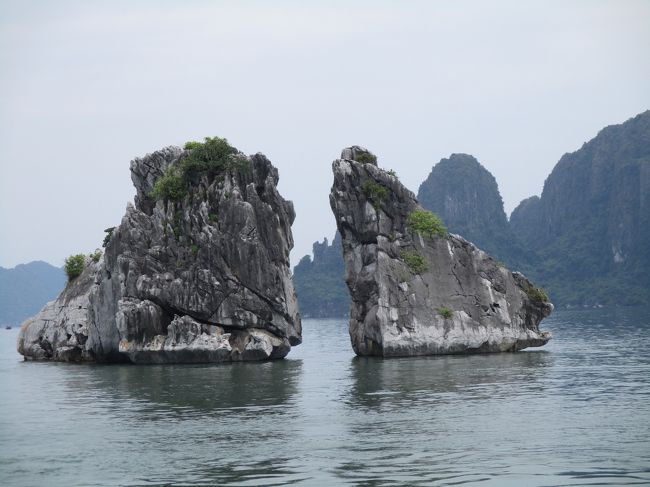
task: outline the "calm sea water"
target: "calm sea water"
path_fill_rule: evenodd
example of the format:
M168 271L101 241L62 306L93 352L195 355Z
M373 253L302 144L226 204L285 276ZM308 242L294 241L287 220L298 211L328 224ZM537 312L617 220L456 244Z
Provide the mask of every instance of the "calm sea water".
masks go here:
M344 485L450 485L475 484L489 486L650 485L650 309L558 311L543 323L556 337L546 348L510 354L399 359L358 359L351 353L345 320L305 320L304 342L283 361L209 366L97 366L22 362L15 350L16 330L0 330L0 484L4 486L63 486Z

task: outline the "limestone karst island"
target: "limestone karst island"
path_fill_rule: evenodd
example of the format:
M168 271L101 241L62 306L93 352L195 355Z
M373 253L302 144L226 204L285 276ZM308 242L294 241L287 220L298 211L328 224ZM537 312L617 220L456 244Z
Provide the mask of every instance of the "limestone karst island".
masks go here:
M190 362L215 362L283 358L294 345L301 344L301 324L289 266L289 252L293 245L291 226L295 216L293 206L277 192L278 171L262 153L246 157L221 138L207 138L204 143L188 143L184 149L169 147L130 162L131 178L136 190L135 205L129 205L119 227L107 229L103 253L80 258L81 264L59 297L22 325L17 348L26 358L38 360L155 363Z
M509 487L650 486L650 25L650 0L477 1L121 0L1 0L0 15L0 487Z
M551 337L550 332L540 332L537 324L554 310L546 294L519 273L510 271L474 245L459 236L449 234L438 216L420 206L412 193L401 184L395 174L378 168L375 155L359 147L351 147L343 150L341 158L333 163L334 182L330 195L330 202L341 235L347 282L352 299L350 314L350 335L354 351L360 355L399 356L458 353L516 351L527 347L544 345Z
M87 362L192 363L280 359L302 341L301 321L289 264L295 208L277 192L278 171L264 155L245 156L220 137L187 143L184 149L169 147L130 162L131 178L136 190L135 205L130 204L119 226L106 231L104 250L90 256L73 256L68 263L69 282L59 297L22 325L18 339L18 350L26 359ZM438 216L422 208L395 175L378 168L375 154L356 146L344 149L341 158L333 163L334 182L329 200L342 238L347 282L352 299L349 328L352 347L357 355L397 356L514 351L545 344L552 334L539 331L538 324L554 309L546 294L521 274L509 270L462 237L449 234Z

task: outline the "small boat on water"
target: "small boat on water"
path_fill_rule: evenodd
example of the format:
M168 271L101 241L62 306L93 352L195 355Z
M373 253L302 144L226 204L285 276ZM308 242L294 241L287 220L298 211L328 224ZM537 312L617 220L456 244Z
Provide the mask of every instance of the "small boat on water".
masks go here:
M7 330L11 330L13 328L9 325L8 325L4 328Z

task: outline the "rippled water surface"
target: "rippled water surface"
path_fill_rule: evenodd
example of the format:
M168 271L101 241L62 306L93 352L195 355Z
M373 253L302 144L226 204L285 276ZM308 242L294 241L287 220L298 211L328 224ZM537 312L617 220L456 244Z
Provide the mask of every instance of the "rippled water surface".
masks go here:
M283 361L209 366L99 366L22 362L15 350L16 330L0 330L0 484L5 486L212 485L447 485L476 484L490 486L621 485L650 485L650 308L618 310L558 311L542 325L556 336L545 348L511 354L400 359L358 359L351 353L345 320L304 320L304 342Z

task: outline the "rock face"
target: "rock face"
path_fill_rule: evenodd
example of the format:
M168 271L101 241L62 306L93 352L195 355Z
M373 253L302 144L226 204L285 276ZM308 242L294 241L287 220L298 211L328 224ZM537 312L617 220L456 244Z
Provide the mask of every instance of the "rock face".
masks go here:
M536 288L521 274L513 273L498 265L489 255L457 235L425 235L413 230L410 218L413 212L423 210L412 193L401 184L396 177L376 166L369 157L360 157L368 152L359 147L343 149L341 158L333 163L334 182L330 195L330 202L342 240L347 282L352 299L350 314L350 334L353 348L358 355L400 356L476 352L516 351L527 347L544 345L551 337L550 333L538 331L538 323L552 312L553 306L536 293Z
M83 361L94 361L94 356L86 347L88 336L88 325L89 293L95 282L95 277L101 266L101 260L98 264L87 258L86 266L82 274L66 286L57 299L46 304L44 308L35 316L26 320L22 325L18 340L18 350L27 360Z
M452 154L449 158L443 159L435 165L427 178L420 186L417 197L421 205L442 217L446 225L455 232L463 235L471 241L491 243L494 238L508 233L508 223L496 180L473 156L466 154Z
M526 247L539 254L539 262L531 273L563 304L590 304L623 305L650 304L650 111L646 111L620 124L606 127L577 151L563 155L545 182L541 197L526 198L513 212L510 219L511 227Z
M120 225L109 234L104 255L98 264L87 267L83 274L69 285L60 297L22 326L18 351L30 359L118 361L127 359L134 363L211 362L283 358L293 345L301 344L301 325L289 265L289 252L293 245L291 226L295 217L292 203L283 199L277 191L278 170L261 154L246 157L238 153L240 164L216 174L199 174L191 180L186 193L181 198L155 199L151 196L155 183L172 169L180 168L190 152L173 146L131 161L131 177L136 188L135 205L129 204ZM81 335L77 338L67 337L70 325ZM73 346L78 348L74 353L64 351Z
M417 198L422 206L440 216L450 231L463 236L496 258L520 269L525 268L525 264L531 262L531 256L527 255L510 228L497 183L493 175L472 156L465 154L452 154L449 158L443 159L434 166L426 180L420 185Z

